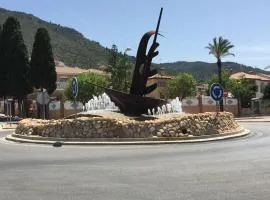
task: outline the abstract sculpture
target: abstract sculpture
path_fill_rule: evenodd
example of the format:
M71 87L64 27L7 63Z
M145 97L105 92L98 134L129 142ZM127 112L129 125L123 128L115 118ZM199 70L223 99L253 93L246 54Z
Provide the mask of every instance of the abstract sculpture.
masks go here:
M130 90L130 94L124 93L119 91L106 88L106 92L111 99L119 108L122 113L129 115L139 115L147 113L148 109L153 109L166 104L166 101L160 99L156 99L144 96L148 94L157 88L157 84L149 85L151 86L146 86L148 78L158 73L156 69L151 69L151 64L154 57L158 55L158 51L155 51L159 45L156 41L163 9L162 7L161 9L156 29L155 31L150 31L144 34L140 42L137 53L135 66ZM153 42L147 53L147 46L150 39L154 34Z

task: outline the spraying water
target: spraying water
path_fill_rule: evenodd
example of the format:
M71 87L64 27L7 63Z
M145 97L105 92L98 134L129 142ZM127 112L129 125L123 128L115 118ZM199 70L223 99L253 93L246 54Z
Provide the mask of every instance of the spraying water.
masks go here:
M93 98L87 102L84 108L84 113L91 113L97 111L106 110L119 111L119 108L110 100L109 96L105 93L101 94L103 95L97 96L93 96ZM150 115L159 115L173 113L177 113L182 114L182 105L180 99L179 101L179 97L176 97L176 98L172 100L165 105L160 106L162 107L153 108L151 111L149 108L147 114Z

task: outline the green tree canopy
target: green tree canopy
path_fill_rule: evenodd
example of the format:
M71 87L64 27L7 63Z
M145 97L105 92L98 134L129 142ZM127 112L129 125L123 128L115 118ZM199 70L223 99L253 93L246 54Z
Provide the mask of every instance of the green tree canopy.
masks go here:
M175 78L168 83L167 88L168 97L170 98L174 98L178 96L181 99L179 100L183 100L186 97L195 95L196 93L196 81L191 74L183 73L178 75Z
M257 87L253 81L252 80L244 79L245 78L237 79L232 79L231 80L229 71L225 70L222 70L222 85L231 92L233 96L239 100L240 100L242 107L249 107L250 105L251 98L255 97L257 91ZM219 80L218 79L217 75L212 75L211 79L208 81L209 87L210 88L212 84L217 82Z
M51 42L50 41L50 37L47 30L44 28L39 28L36 33L32 53L30 64L31 66L30 75L31 73L31 81L33 85L37 88L39 88L42 90L45 88L48 92L50 94L55 91L56 87L56 72L54 58L52 50Z
M3 26L1 41L1 64L2 68L1 73L3 73L4 79L4 86L7 90L2 94L13 97L17 99L21 100L28 94L32 92L32 88L30 84L29 77L29 69L30 69L27 49L24 43L23 37L21 32L21 28L18 20L12 17L8 17Z
M231 55L234 56L234 54L232 53L230 53L230 49L231 49L235 46L233 45L232 45L228 39L224 39L224 38L220 36L219 38L215 37L212 44L210 42L206 48L209 49L209 54L212 54L217 60L221 60L221 58Z
M264 94L263 98L266 99L270 100L270 84L267 84L265 87L263 92Z
M256 94L258 88L254 81L242 78L243 79L232 79L230 84L229 88L234 97L235 97L240 100L242 108L243 107L250 107L251 98L253 98L257 95Z
M0 97L5 96L7 87L6 86L6 69L4 64L3 61L4 52L2 46L2 27L0 24L0 73L1 71L0 76Z
M108 80L108 78L102 75L97 74L93 73L81 73L83 74L79 74L77 78L78 82L78 94L76 98L76 100L77 100L83 103L84 106L93 96L94 95L96 96L102 94L104 91L103 87L107 87L109 83ZM72 94L71 85L71 80L73 79L70 79L67 84L64 91L65 97L70 100L74 100L74 98ZM102 87L97 87L100 86Z
M225 90L225 87L227 90L229 86L230 88L231 81L230 77L230 73L229 71L224 69L224 71L223 69L221 74L222 78L222 82L221 84ZM207 93L209 94L209 90L212 84L214 83L218 83L218 75L214 74L213 74L210 79L209 79L207 83L208 83L208 89Z
M119 56L118 52L117 47L116 45L113 45L111 51L111 58L109 64L109 71L111 74L111 85L113 89L116 89L120 91L127 92L129 88L131 81L131 71L132 65L129 61L128 63L126 56Z
M113 44L110 50L109 65L110 67L114 67L116 65L116 61L118 57L118 50L117 45Z
M210 42L206 48L209 49L209 54L211 54L217 59L218 75L218 82L224 87L222 84L221 67L222 63L221 62L221 58L224 57L231 55L235 56L233 55L235 54L230 53L230 49L231 49L235 46L231 44L229 40L225 39L222 38L224 37L218 37L220 38L214 37L212 45ZM223 111L223 102L221 99L220 104L220 110Z

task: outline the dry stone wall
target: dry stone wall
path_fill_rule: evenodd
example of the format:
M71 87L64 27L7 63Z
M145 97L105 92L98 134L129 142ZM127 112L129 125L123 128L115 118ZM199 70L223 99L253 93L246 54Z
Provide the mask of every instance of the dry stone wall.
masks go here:
M44 137L65 138L138 138L161 137L180 137L189 135L190 136L196 136L220 134L239 129L239 126L231 113L225 112L220 113L206 113L190 115L175 116L142 121L138 121L130 118L121 118L121 119L106 117L81 117L74 119L47 120L29 119L25 119L20 122L16 130L16 134L29 135L36 135Z

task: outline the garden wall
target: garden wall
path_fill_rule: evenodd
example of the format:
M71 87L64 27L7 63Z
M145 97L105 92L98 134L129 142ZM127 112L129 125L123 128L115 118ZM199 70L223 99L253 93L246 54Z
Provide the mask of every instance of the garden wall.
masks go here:
M20 122L16 130L16 134L29 135L36 135L44 137L65 138L136 138L159 137L179 137L187 135L199 136L204 135L222 134L223 133L238 129L239 127L232 114L227 112L221 113L206 113L176 116L177 115L165 115L162 118L139 121L141 120L125 117L121 118L107 117L81 117L74 119L47 120L29 119L25 119Z

